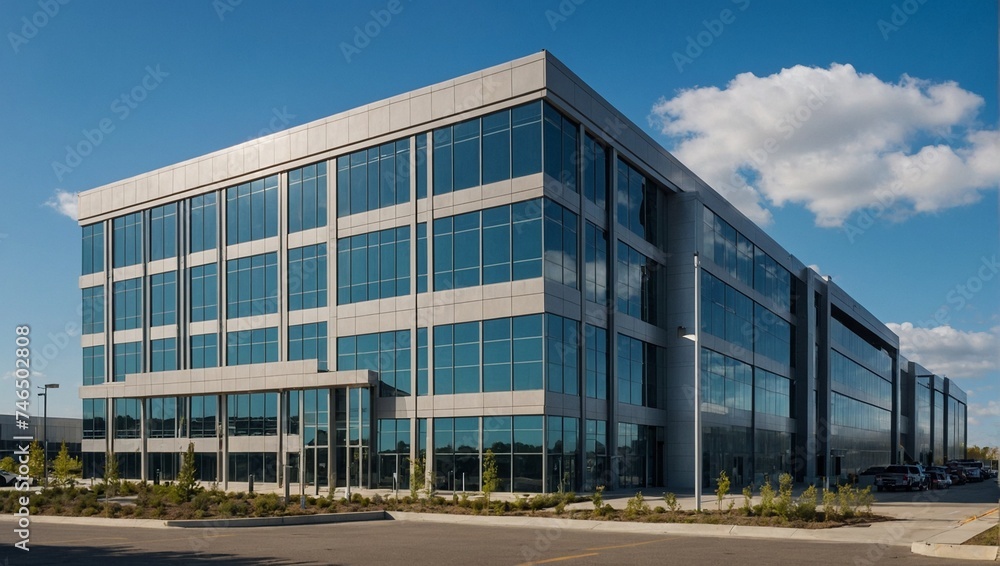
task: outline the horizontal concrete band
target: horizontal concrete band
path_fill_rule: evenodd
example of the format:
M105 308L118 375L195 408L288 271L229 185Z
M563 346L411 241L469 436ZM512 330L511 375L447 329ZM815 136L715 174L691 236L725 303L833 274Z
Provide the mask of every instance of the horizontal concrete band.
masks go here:
M310 515L297 515L277 517L235 518L221 518L198 520L176 520L164 521L165 527L194 528L224 528L281 526L357 522L364 521L385 520L389 518L385 511L367 511L369 512L329 513Z

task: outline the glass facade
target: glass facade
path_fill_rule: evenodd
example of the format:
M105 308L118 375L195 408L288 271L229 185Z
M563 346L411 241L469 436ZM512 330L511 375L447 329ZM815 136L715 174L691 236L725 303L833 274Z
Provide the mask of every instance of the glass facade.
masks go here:
M592 136L587 134L584 139L584 160L583 183L584 195L587 199L603 209L606 207L608 188L608 150Z
M606 232L588 221L585 230L585 256L584 260L585 280L585 299L603 305L607 305L608 299L607 279L608 275L608 237Z
M112 223L113 227L113 267L118 268L141 263L143 259L143 248L142 213L137 212L115 218Z
M163 326L176 324L177 316L177 273L171 271L150 276L149 281L151 297L150 327Z
M113 283L114 331L140 328L142 317L142 281L139 277Z
M100 384L105 382L105 348L102 344L98 346L86 347L82 348L83 366L83 385L93 385Z
M410 330L401 330L355 336L339 337L337 343L337 371L352 370L368 370L379 372L379 397L405 397L410 395L412 390L411 363L410 359L411 345Z
M546 352L546 379L548 391L570 395L579 395L580 370L579 347L581 342L580 329L580 322L550 314L545 314L546 336L545 342Z
M94 273L100 273L104 271L104 224L98 223L82 227L82 275L86 275Z
M410 143L408 138L358 151L337 159L337 216L342 217L409 202L410 198L409 159Z
M704 257L722 268L733 278L754 289L780 309L786 311L791 308L791 274L767 254L758 248L747 238L727 222L710 210L705 208L703 233L704 237L703 247Z
M227 333L227 352L226 365L231 366L255 363L278 362L278 329L274 327L258 329L232 332Z
M318 363L317 367L321 372L327 369L327 322L320 322L297 325L291 325L288 329L288 361L316 359Z
M82 334L99 334L104 332L104 286L96 286L82 289Z
M216 367L219 365L218 356L218 334L204 334L202 335L192 335L190 339L191 344L190 367L193 369Z
M82 439L104 439L107 437L106 410L106 399L84 399L82 412L83 428Z
M288 172L288 232L292 233L324 226L327 224L327 165L325 161L315 164L292 170Z
M567 209L547 199L544 206L545 210L544 231L544 271L546 279L561 283L573 288L578 288L578 242L577 238L578 230L578 216Z
M404 226L340 239L337 243L337 282L338 304L342 305L372 300L402 296L410 293L410 227Z
M649 242L656 243L657 231L665 231L665 219L657 216L657 191L656 186L635 168L619 158L617 165L617 220L620 225Z
M218 319L218 289L217 264L206 264L190 268L190 317L192 322L198 322Z
M543 315L529 315L525 316L457 324L434 326L434 391L435 395L487 391L511 391L541 389L543 385Z
M657 355L659 350L656 346L622 334L618 334L617 347L617 367L618 401L626 404L653 407L657 407Z
M326 243L288 249L288 311L322 307L327 306L327 276Z
M706 348L701 349L701 376L702 404L714 405L716 409L721 411L732 410L751 411L753 407L753 366Z
M661 272L659 266L656 262L624 243L618 241L616 311L655 325L657 321L656 297L654 291L657 287L656 281L659 277Z
M194 253L217 248L217 198L216 193L208 193L191 198L189 202L190 210L190 252Z
M150 232L149 236L150 254L150 261L154 261L167 258L176 257L177 253L177 203L172 203L151 209L150 214Z
M278 394L273 392L263 393L233 394L227 396L227 427L229 436L269 436L277 434L277 410Z
M236 259L227 260L227 319L238 318L276 313L278 309L277 297L278 277L277 254L272 252Z
M150 372L170 371L178 369L178 361L177 342L176 338L167 338L165 339L155 339L150 342L151 362Z
M129 342L127 343L118 343L114 345L113 382L119 382L124 381L127 374L136 374L140 372L142 367L142 342Z
M226 218L227 236L226 243L230 245L277 236L278 214L278 176L274 175L226 189Z
M586 358L586 397L601 399L608 399L608 334L606 329L587 324L585 328Z

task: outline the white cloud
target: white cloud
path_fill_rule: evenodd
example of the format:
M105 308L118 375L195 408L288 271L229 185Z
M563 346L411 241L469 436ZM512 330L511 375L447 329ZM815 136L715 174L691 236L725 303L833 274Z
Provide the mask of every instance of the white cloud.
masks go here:
M968 408L968 414L978 417L1000 417L1000 403L994 400L991 400L986 404L971 403Z
M662 98L653 106L651 118L663 133L676 141L673 151L679 159L755 221L767 224L772 217L768 207L799 203L814 213L820 226L841 226L855 211L873 206L871 213L898 220L914 214L969 204L979 199L981 191L996 188L1000 177L1000 131L975 129L974 122L984 99L952 82L935 83L903 75L898 83L884 82L873 75L860 73L850 65L833 64L828 69L798 66L762 78L746 72L737 76L724 88L698 87L681 91L670 99Z
M1000 369L1000 329L994 329L989 332L964 332L948 326L929 328L916 327L910 322L898 323L887 323L888 328L899 336L901 353L907 358L922 365L932 372L952 378L975 378Z
M64 215L76 221L78 217L77 210L77 195L57 188L54 195L47 200L44 204L50 207L59 213Z

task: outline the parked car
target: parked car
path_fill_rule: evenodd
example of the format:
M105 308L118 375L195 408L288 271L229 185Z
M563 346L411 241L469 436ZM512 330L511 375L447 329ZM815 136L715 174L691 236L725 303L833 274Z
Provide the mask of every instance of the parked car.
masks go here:
M16 475L10 472L0 470L0 486L14 486L16 479Z
M981 468L971 466L963 468L969 482L980 482L984 481L984 479Z
M914 465L890 465L881 473L876 475L875 483L877 491L890 490L894 490L898 488L909 490L923 490L928 488L927 478L923 473L921 467Z
M948 474L938 471L929 471L930 484L932 489L946 489L951 487L952 482Z
M949 467L948 472L952 480L953 485L963 485L968 483L968 478L962 468Z

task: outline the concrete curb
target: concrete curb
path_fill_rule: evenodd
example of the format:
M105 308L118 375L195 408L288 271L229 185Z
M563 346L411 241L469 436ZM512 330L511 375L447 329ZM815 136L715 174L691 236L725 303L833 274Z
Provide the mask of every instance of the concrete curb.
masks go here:
M996 561L998 557L998 547L994 546L961 545L947 544L939 544L920 542L912 542L911 547L911 553L932 557L941 558L988 561Z
M200 520L171 520L162 522L166 527L187 528L226 528L282 526L341 523L367 521L384 520L389 518L385 511L369 511L367 512L337 513L329 513L309 515L296 515L277 517L236 518L220 518Z
M164 521L155 519L108 518L99 516L84 517L64 516L38 515L32 515L30 519L32 523L46 524L58 524L113 527L116 528L165 528ZM12 520L17 518L13 515L3 515L4 520L9 516Z

